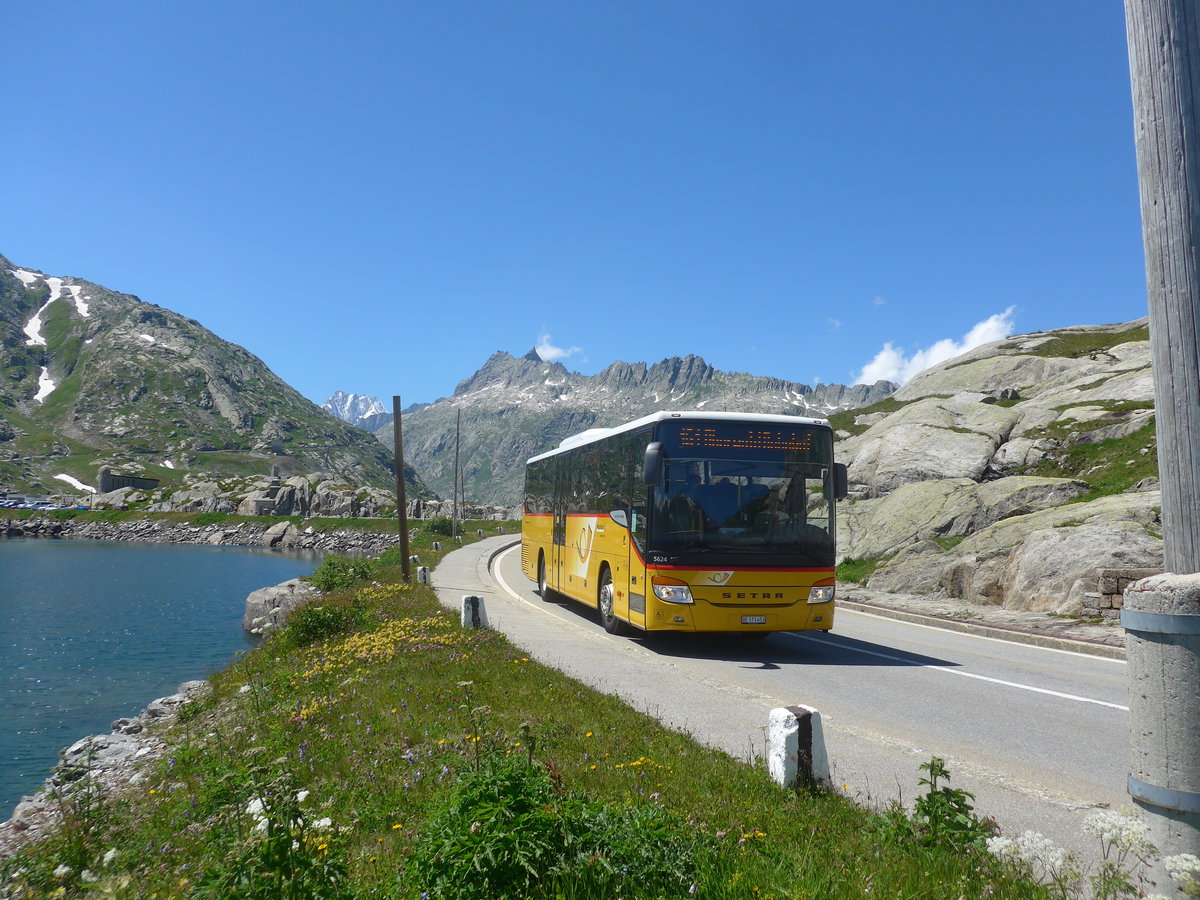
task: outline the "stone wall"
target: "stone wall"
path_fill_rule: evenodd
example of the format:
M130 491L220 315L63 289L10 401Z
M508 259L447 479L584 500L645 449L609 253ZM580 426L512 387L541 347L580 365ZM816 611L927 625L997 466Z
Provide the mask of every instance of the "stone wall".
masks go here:
M1124 600L1125 589L1132 582L1161 573L1161 568L1109 568L1100 570L1096 592L1089 592L1084 595L1083 608L1083 615L1087 617L1110 619L1119 619Z

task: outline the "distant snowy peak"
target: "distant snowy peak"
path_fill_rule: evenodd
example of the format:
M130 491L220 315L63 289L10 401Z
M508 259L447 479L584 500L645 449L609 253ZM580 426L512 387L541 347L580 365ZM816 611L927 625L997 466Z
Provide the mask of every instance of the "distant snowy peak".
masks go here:
M338 418L352 425L358 426L364 419L386 413L388 411L379 398L347 393L339 390L332 395L321 407Z

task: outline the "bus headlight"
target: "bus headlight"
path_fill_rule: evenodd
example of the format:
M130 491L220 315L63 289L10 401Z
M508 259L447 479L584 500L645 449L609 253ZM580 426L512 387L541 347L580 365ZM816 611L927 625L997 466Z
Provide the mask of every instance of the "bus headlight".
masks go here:
M829 602L834 598L835 585L823 585L821 586L815 586L810 589L809 597L807 603L814 604Z
M676 579L663 576L654 576L652 580L652 588L656 597L665 602L681 604L690 604L694 602L689 586L686 582Z

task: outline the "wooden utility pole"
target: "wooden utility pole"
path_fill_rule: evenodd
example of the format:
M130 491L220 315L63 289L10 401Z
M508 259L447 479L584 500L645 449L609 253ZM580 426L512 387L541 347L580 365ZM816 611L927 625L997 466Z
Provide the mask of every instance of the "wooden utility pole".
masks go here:
M393 425L396 480L397 513L402 563L402 573L404 581L408 582L410 578L410 569L406 493L403 475L404 467L401 415L401 398L397 395L393 395Z
M1200 35L1197 30L1197 3L1192 0L1125 0L1149 302L1152 363L1154 379L1166 571L1179 574L1200 572L1200 329L1200 134L1197 127L1200 99Z
M452 537L457 538L458 534L459 504L459 463L461 420L461 409L458 409L456 419L456 436L453 480L452 499Z
M1200 123L1200 0L1125 0L1135 131L1147 275L1166 574L1136 582L1127 589L1121 619L1127 633L1127 655L1130 684L1130 763L1129 791L1162 854L1200 853L1200 630L1200 516ZM1165 893L1173 887L1160 863L1151 872L1157 893Z

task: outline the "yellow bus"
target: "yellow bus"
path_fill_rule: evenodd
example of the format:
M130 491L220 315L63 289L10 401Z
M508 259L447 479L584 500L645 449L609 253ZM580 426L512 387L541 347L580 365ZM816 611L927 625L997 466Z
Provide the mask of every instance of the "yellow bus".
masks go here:
M834 615L836 500L846 496L846 467L833 462L833 435L827 420L791 416L696 412L659 412L617 427L584 432L527 461L522 530L522 568L545 601L568 597L596 607L603 627L614 634L636 631L741 632L758 635L784 630L830 630Z

